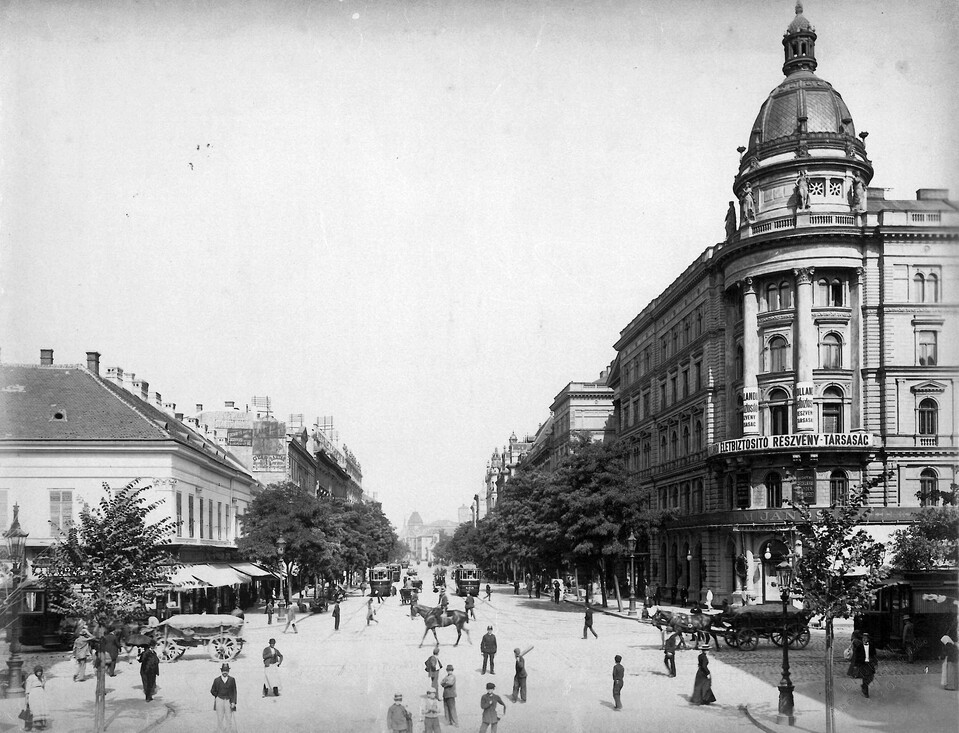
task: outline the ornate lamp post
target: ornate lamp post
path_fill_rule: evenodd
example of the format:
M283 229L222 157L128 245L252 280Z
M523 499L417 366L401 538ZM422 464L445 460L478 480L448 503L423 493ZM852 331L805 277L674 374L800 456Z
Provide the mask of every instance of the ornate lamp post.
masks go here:
M782 678L779 685L779 703L777 719L777 724L795 725L793 686L790 678L788 653L789 643L789 632L787 610L790 586L793 570L793 554L789 552L784 560L777 565L776 570L783 609L783 626L782 647L783 651L782 672Z
M9 637L8 680L7 697L15 697L24 696L22 669L23 661L20 655L20 627L22 602L19 592L25 555L25 544L28 533L21 529L18 518L19 507L16 503L13 508L13 518L10 528L4 533L12 565L12 580L11 591L7 599L7 608L13 617L8 631Z
M286 596L284 593L284 580L286 580L287 590L289 585L287 574L287 568L286 564L283 560L287 543L281 534L275 542L277 554L281 562L281 572L282 576L280 580L280 592L281 600L286 600Z
M626 541L628 550L630 554L630 571L629 594L629 604L628 615L636 615L635 583L634 582L635 575L634 562L634 556L636 544L636 538L632 531Z

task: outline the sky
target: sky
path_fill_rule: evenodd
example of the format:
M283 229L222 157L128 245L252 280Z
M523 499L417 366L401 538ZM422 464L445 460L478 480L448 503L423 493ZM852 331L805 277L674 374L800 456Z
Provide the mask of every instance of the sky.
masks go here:
M85 363L85 351L100 351L102 365L134 372L182 412L270 395L276 415L332 416L339 438L360 459L365 483L398 529L414 510L426 520L450 519L479 492L492 449L537 430L557 393L570 381L595 379L612 360L618 333L702 251L720 240L739 153L765 97L782 81L782 35L795 13L786 0L632 2L628 0L525 2L190 1L152 2L0 1L0 355L5 363L38 363L40 348L54 348L56 363ZM889 188L888 197L912 198L919 187L948 188L959 198L958 4L952 0L809 0L803 12L817 30L818 75L842 93L877 171L871 185Z

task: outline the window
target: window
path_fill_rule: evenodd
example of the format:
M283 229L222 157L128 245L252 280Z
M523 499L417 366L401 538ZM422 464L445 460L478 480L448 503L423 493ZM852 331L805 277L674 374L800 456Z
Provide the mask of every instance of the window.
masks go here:
M63 490L58 489L56 490L50 490L50 514L51 536L55 536L67 530L72 523L73 515L72 489Z
M920 435L938 435L938 406L934 399L926 398L920 402L918 410L918 431Z
M817 283L816 294L816 304L820 307L839 307L843 306L844 300L844 286L842 281L838 279L832 279L822 278Z
M919 331L917 334L917 358L920 366L935 366L937 363L937 332L933 331Z
M810 195L817 196L824 196L825 192L825 179L815 178L810 180L809 191L810 189Z
M694 387L697 392L703 389L702 374L702 362L696 362L693 367L694 371Z
M664 409L666 406L666 399L667 385L665 379L660 385L660 409Z
M689 318L683 319L684 345L688 345L691 341L691 326Z
M702 513L704 509L703 498L703 480L698 480L694 483L693 494L693 503L692 507L694 513Z
M843 432L843 393L838 387L829 387L823 392L822 415L822 431L825 433L839 433Z
M922 303L934 303L939 301L939 288L938 275L935 273L916 273L913 278L913 293L912 298L913 302Z
M791 288L789 283L784 281L780 283L773 283L767 286L766 293L766 297L767 309L770 311L783 310L791 308Z
M190 493L188 496L188 537L193 538L194 536L194 496Z
M660 453L659 460L660 464L664 463L667 459L667 439L665 435L662 435L660 443Z
M792 307L791 294L791 288L789 282L781 282L779 288L780 308L785 310Z
M926 287L924 295L924 302L939 302L939 297L938 278L936 274L929 274L926 280Z
M778 310L779 308L779 289L777 284L771 284L767 286L766 293L767 309L771 311Z
M696 315L696 321L695 336L698 337L702 335L703 328L703 315L702 310L697 310Z
M222 521L222 502L217 502L217 539L222 541L222 530L223 526Z
M689 369L684 369L681 373L681 396L684 398L689 395Z
M848 491L848 479L845 472L838 470L831 472L830 479L830 505L844 505L847 503Z
M690 451L690 432L688 426L684 426L682 433L682 449L684 455L688 455Z
M820 346L821 368L828 369L838 369L842 368L842 343L838 334L834 333L828 333L823 338Z
M643 416L647 418L650 414L650 390L645 390L642 394L642 402Z
M203 540L204 534L204 504L202 500L202 497L198 497L199 523L199 538Z
M788 395L786 391L782 389L773 389L769 395L769 404L770 434L775 435L784 435L789 434L789 422Z
M843 183L841 179L829 179L829 195L835 197L841 197L843 194Z
M703 446L703 425L701 420L697 420L695 424L694 437L694 450L702 450Z
M208 531L207 535L209 539L213 539L213 504L212 499L208 499L208 510L207 514L208 518Z
M768 343L769 357L769 366L768 371L773 372L780 372L788 370L788 344L785 338L781 336L775 336L770 338Z
M649 441L644 441L642 448L642 460L641 467L645 469L651 468L650 467L651 446Z
M182 492L178 491L177 490L175 500L176 522L176 530L178 538L183 536L182 526L183 522Z
M735 377L742 380L744 371L744 358L742 346L737 346L734 365Z
M670 435L670 450L669 459L675 459L679 457L678 448L678 436L677 431L673 430Z
M677 389L677 376L674 374L670 379L670 387L671 401L674 402L679 399L679 395Z
M913 279L913 300L920 303L925 301L925 276L921 273L917 273Z
M938 475L934 469L928 468L922 471L920 475L920 506L934 506L938 504L939 495L938 494Z
M778 473L772 472L767 475L765 480L766 494L766 504L767 508L780 507L782 504L782 481L781 477Z

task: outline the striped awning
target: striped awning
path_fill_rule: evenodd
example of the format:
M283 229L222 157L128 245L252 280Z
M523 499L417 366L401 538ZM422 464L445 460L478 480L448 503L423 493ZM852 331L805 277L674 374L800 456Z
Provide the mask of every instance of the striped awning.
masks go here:
M199 564L188 566L191 574L208 585L215 587L229 586L250 583L251 577L234 569L229 564Z
M231 563L230 566L241 573L254 577L262 577L266 576L279 577L276 573L253 563Z
M210 584L203 581L194 576L191 571L194 566L186 565L179 568L172 574L168 580L169 585L176 590L190 590L205 587L210 587Z

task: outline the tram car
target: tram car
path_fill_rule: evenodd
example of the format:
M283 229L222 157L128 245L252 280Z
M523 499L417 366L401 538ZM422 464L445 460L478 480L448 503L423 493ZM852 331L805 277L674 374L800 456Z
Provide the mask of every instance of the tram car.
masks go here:
M399 582L401 579L401 575L402 569L400 563L392 563L387 566L390 570L392 582Z
M370 575L370 596L374 597L378 596L387 597L391 595L393 587L393 574L390 568L385 565L380 565L373 568Z
M477 568L474 564L460 564L453 570L453 579L457 596L468 596L466 595L478 596L480 585L479 572Z

